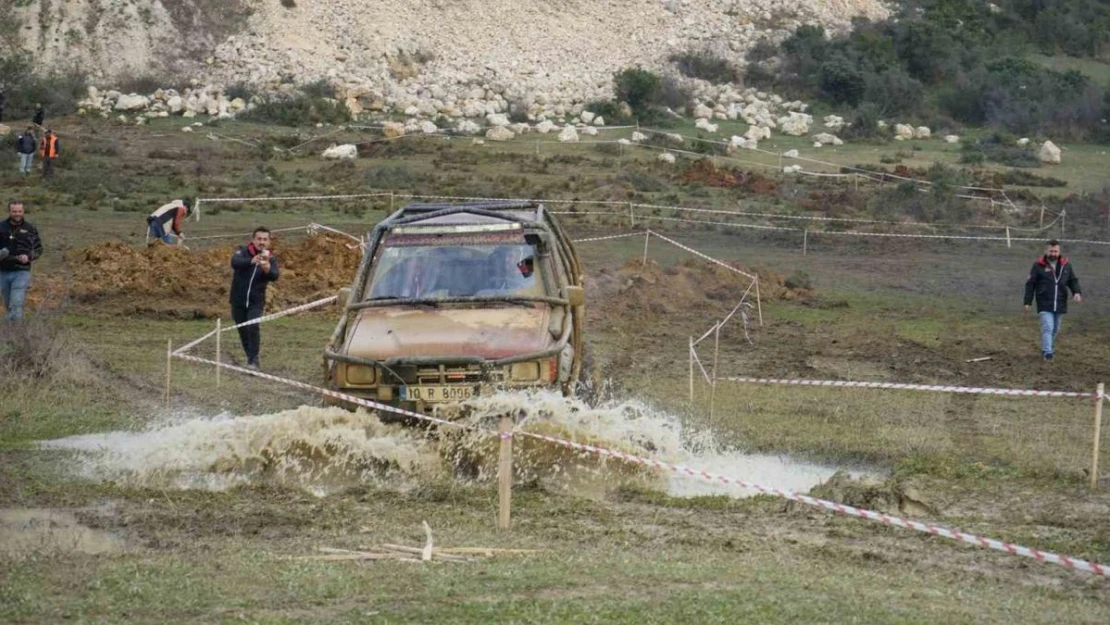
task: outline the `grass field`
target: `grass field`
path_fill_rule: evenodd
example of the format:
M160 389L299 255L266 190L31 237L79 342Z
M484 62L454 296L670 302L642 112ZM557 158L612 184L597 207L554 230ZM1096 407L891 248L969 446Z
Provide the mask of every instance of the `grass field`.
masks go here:
M172 623L631 622L1105 623L1110 617L1110 585L1103 579L935 538L832 515L769 498L677 497L619 477L611 467L570 488L527 482L515 489L513 530L495 531L496 493L489 481L457 482L447 473L408 475L401 453L425 443L388 430L363 461L389 460L378 474L329 488L309 488L267 470L246 471L258 458L228 456L237 440L180 439L217 459L202 472L225 477L224 462L251 476L228 490L179 488L170 475L91 477L79 453L39 446L38 441L109 432L234 432L218 426L231 415L290 426L272 414L320 402L305 393L228 374L217 391L211 368L176 361L172 409L162 399L166 339L178 345L211 329L215 320L116 314L104 303L63 302L55 309L37 311L26 343L4 339L0 441L0 623ZM728 296L688 303L663 282L649 286L665 307L623 314L621 291L590 302L590 342L621 406L638 399L654 407L650 423L681 422L685 436L708 430L721 449L780 454L835 467L863 467L880 480L826 496L1026 545L1101 562L1110 562L1110 481L1087 491L1092 408L1086 400L1016 399L862 390L761 387L721 382L710 422L704 381L689 404L687 345L731 309L745 284L706 285ZM1020 312L1021 287L1038 245L944 241L895 243L814 236L804 257L796 236L670 228L667 234L712 256L812 282L812 298L763 301L764 327L750 327L750 344L737 324L722 332L720 375L830 378L1092 391L1110 368L1106 326L1108 257L1095 245L1070 248L1087 300L1067 316L1057 363L1039 361L1034 319ZM262 150L226 138L292 146L307 135L222 122L219 140L177 132L169 123L138 129L74 121L76 157L53 183L3 179L27 199L50 252L37 267L35 282L80 278L84 270L68 253L113 238L141 245L144 214L182 187L206 196L405 190L431 194L614 199L638 183L652 199L720 205L762 203L786 211L800 210L787 196L749 199L736 190L685 185L648 153L613 154L588 147L528 143L471 146L468 140L432 139L373 147L355 164L333 164L303 155L261 159ZM387 199L218 206L186 229L192 237L248 231L260 221L276 229L317 221L358 234L387 213ZM264 367L277 375L318 384L321 348L335 324L332 310L267 323L264 329ZM539 549L541 553L463 563L327 562L305 559L322 547L351 549L382 543L423 544L422 520L430 523L438 546ZM642 238L580 246L590 279L601 282L643 251ZM299 430L250 430L250 419L234 422L270 452L292 453L316 439ZM1096 148L1078 146L1092 171L1070 161L1052 174L1084 185L1106 161ZM577 235L606 234L628 228L621 218L566 218ZM649 259L665 268L687 259L686 253L655 239ZM44 357L16 368L10 345L28 345ZM819 153L857 164L870 147ZM119 434L137 459L152 449ZM954 148L932 140L920 144L939 155ZM235 241L196 240L200 249ZM698 346L703 360L712 354L711 341ZM239 355L229 334L224 353ZM921 505L904 507L907 492Z

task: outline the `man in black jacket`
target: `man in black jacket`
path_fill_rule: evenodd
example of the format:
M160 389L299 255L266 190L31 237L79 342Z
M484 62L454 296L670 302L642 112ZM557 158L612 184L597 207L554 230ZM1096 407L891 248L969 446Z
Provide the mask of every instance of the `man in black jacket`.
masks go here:
M42 255L43 247L37 230L31 223L24 221L25 210L22 202L16 200L10 202L8 206L9 218L0 223L0 288L9 321L21 321L23 317L24 300L30 284L31 272L31 264Z
M1054 357L1054 341L1060 329L1062 317L1067 311L1068 291L1072 293L1072 298L1078 303L1082 301L1081 289L1073 267L1067 258L1062 256L1058 240L1052 240L1048 242L1045 254L1034 263L1025 286L1024 297L1024 309L1029 311L1035 297L1041 327L1042 339L1042 355L1045 361L1052 361Z
M34 154L36 149L37 141L32 128L29 127L23 134L19 136L16 142L18 151L20 158L20 170L22 174L27 175L31 172Z
M271 239L270 232L267 228L259 227L252 234L251 242L237 250L230 259L233 273L230 295L230 301L233 319L238 325L261 317L264 309L266 288L269 282L278 280L279 276L278 260L270 252ZM248 360L248 367L259 371L260 325L256 323L238 328L240 339Z

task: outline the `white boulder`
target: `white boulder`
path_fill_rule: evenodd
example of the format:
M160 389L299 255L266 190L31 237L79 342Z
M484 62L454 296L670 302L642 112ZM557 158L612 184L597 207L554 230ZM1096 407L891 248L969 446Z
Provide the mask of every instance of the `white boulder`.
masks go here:
M924 126L919 126L914 129L913 137L916 139L926 139L931 137L931 132L929 128Z
M679 144L683 144L685 140L681 134L673 133L666 133L665 135L667 139L674 143Z
M791 174L800 172L803 168L799 165L788 165L783 168L783 173Z
M557 129L557 125L553 122L545 119L539 123L535 126L535 130L541 134L545 134L553 131Z
M694 113L695 118L711 118L714 113L713 109L703 104L698 104L695 108Z
M528 132L531 128L528 123L521 122L512 124L508 128L515 134L523 134Z
M959 142L960 138L956 135L949 134L944 137L944 141L950 144L954 144Z
M585 124L589 124L595 119L596 115L595 113L588 111L582 111L579 117L581 121Z
M750 140L756 140L769 139L771 136L771 131L770 127L754 125L749 127L744 136Z
M190 126L186 126L181 128L181 132L188 133L192 133L194 129Z
M814 136L814 141L823 144L829 144L838 146L843 144L843 141L834 135L827 133L821 133Z
M1046 140L1039 149L1038 154L1038 158L1041 162L1053 164L1057 164L1061 163L1061 158L1062 154L1059 147L1049 140Z
M428 135L437 133L439 129L436 124L430 121L424 121L420 123L420 129L423 134Z
M1030 139L1026 137L1022 137L1024 138L1019 138L1016 143L1019 146L1023 147L1029 144L1030 143Z
M581 129L582 134L590 136L596 136L599 134L599 130L593 126L587 126Z
M513 138L515 135L510 129L504 126L494 126L485 133L486 138L496 141L507 141Z
M809 133L812 120L812 116L804 113L790 112L789 116L779 118L778 125L783 133L792 136L803 136Z
M896 124L894 128L896 140L900 136L902 140L914 138L914 127L904 124Z
M462 119L456 126L456 132L466 135L473 135L481 133L481 127L476 122L466 119Z
M835 115L828 115L823 118L824 126L834 131L839 130L845 126L845 122L842 117Z
M676 158L673 154L668 152L660 153L656 160L667 163L672 164L676 162Z
M598 115L593 119L592 124L596 127L600 127L605 126L605 121L602 116Z
M487 122L490 126L501 127L507 127L511 123L507 115L500 113L486 115Z
M343 159L347 160L356 159L358 155L357 148L354 144L344 144L342 145L333 145L324 151L321 156L326 159Z
M787 158L799 158L799 152L795 149L791 149L782 154Z
M169 98L167 105L169 112L173 114L181 114L185 109L185 100L178 95L174 95Z
M695 127L710 133L715 133L718 129L718 125L710 122L707 118L700 118L695 122Z
M559 133L558 138L560 142L577 142L579 138L577 131L573 126L568 125Z
M642 142L647 140L647 136L639 131L634 131L631 136L631 141L636 142Z
M121 95L114 107L115 110L124 111L144 110L150 103L150 99L145 96L132 94L130 95Z

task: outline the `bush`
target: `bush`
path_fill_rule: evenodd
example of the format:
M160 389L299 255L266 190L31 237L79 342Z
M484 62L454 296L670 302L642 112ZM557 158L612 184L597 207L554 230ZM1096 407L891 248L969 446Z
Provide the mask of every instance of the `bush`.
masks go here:
M326 79L322 78L304 85L299 89L303 94L311 98L324 99L335 98L336 92L335 87Z
M738 80L738 71L726 60L717 56L708 50L701 50L673 54L668 57L669 61L675 64L680 73L688 77L702 79L714 84L732 83Z
M1038 167L1042 165L1031 142L1024 147L1016 145L1016 140L1010 133L995 133L979 138L972 142L965 142L961 149L961 163L970 164L979 164L987 161L1000 163L1014 167Z
M271 97L258 104L254 108L239 115L239 119L260 122L291 126L321 123L341 124L350 121L349 111L343 104L329 99L301 95L290 98Z
M254 95L254 91L252 87L243 81L239 81L231 85L225 89L225 95L229 100L233 100L239 98L248 103Z
M641 68L628 68L617 73L614 78L616 96L618 100L626 102L637 117L645 114L660 102L662 97L662 78L656 74Z
M0 56L0 82L5 88L5 116L7 120L30 119L36 103L42 103L46 111L48 118L71 114L77 110L76 103L85 97L88 83L86 74L79 69L57 70L44 74L32 73L33 65L30 55L22 51Z

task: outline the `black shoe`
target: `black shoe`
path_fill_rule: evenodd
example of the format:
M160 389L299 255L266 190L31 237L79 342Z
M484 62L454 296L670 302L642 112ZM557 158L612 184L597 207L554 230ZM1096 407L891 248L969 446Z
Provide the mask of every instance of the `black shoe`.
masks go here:
M1052 362L1055 356L1051 353L1044 353L1043 356L1044 360L1048 362Z
M257 359L248 361L247 368L256 371L260 371L260 366L259 361Z

